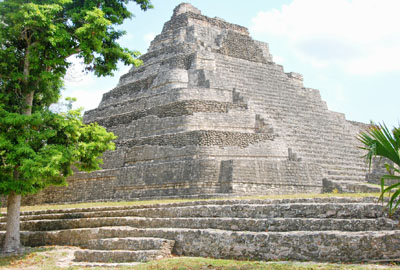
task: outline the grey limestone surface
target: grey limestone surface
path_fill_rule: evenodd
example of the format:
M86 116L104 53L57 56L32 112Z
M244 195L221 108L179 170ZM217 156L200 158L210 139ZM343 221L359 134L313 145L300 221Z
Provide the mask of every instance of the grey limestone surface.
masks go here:
M209 18L189 4L180 4L175 10L170 20L166 22L162 31L151 43L148 52L141 57L144 65L132 69L120 78L119 85L104 95L99 107L84 114L85 123L96 121L118 136L115 151L105 153L103 169L92 173L77 173L69 179L69 187L51 187L35 196L27 196L23 204L111 200L127 200L149 198L196 196L203 197L225 194L317 193L322 192L323 180L366 182L367 167L362 159L356 134L367 125L346 120L343 114L330 111L317 90L304 87L302 74L285 72L282 66L275 64L266 43L253 40L245 27L229 23L219 18Z
M310 199L248 200L216 200L161 204L115 207L104 207L81 209L48 210L22 213L22 226L21 241L25 246L68 245L79 248L75 253L75 261L111 263L146 261L173 255L194 256L256 260L303 260L334 262L364 262L376 260L387 261L398 260L400 253L399 217L397 212L394 216L388 216L382 205L377 203L377 198L361 198L330 197ZM0 245L4 238L4 232L0 232ZM5 222L3 217L0 225L4 230Z

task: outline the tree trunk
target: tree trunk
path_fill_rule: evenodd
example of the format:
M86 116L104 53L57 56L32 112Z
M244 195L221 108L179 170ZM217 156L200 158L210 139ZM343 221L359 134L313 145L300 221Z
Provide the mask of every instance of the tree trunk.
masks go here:
M16 194L15 192L11 192L8 196L7 207L7 216L6 233L3 248L3 253L9 253L7 254L13 253L12 254L21 252L23 250L20 241L20 213L21 195Z
M20 215L21 195L16 193L13 191L8 194L7 209L7 215L6 234L4 239L3 248L3 253L9 254L13 254L22 252L23 248L20 242ZM28 83L29 79L30 57L30 50L31 48L30 39L27 39L27 48L25 54L24 64L23 79L24 84L27 89L29 88ZM34 91L29 91L26 95L24 99L24 103L22 108L21 114L26 115L31 115L34 95ZM19 181L19 174L17 166L14 170L14 181Z
M20 242L20 216L21 194L16 194L13 190L8 196L7 207L7 216L6 233L3 245L3 253L7 254L11 254L20 253L24 250ZM32 108L34 92L32 91L27 94L25 98L25 107L23 111L24 115L32 115ZM14 180L19 182L19 173L16 167L14 170Z

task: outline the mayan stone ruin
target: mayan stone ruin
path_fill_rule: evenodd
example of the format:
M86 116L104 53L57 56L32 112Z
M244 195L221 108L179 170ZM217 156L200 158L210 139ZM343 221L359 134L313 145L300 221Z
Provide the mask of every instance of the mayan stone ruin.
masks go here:
M87 201L107 201L170 198L219 198L210 200L162 201L115 205L96 204L73 206L61 209L52 206L37 210L20 212L21 245L31 247L64 246L62 263L81 268L89 266L111 267L122 266L128 267L152 260L177 256L201 257L253 261L301 261L345 263L363 263L360 268L376 269L364 263L387 263L400 262L400 212L390 216L376 197L365 194L354 196L327 195L291 196L279 198L239 197L254 194L348 192L380 191L380 186L367 184L380 180L383 160L374 163L370 172L362 159L356 136L367 125L346 120L343 114L329 111L318 90L303 87L301 74L283 72L283 67L274 63L267 44L252 40L246 28L202 15L200 11L189 4L179 4L159 35L153 40L147 53L141 57L144 63L121 77L118 85L104 96L98 108L84 113L85 123L97 122L118 135L115 151L105 153L103 169L90 173L77 172L69 181L69 187L49 187L37 195L24 197L24 204L64 203ZM0 245L4 240L7 217L0 216Z
M104 169L91 173L76 173L69 181L69 186L49 188L38 195L25 198L25 204L106 200L125 200L167 197L192 197L285 193L322 193L324 179L330 183L366 182L367 167L360 157L364 154L357 147L356 135L365 124L347 121L343 114L329 111L318 90L303 87L302 75L292 72L286 73L281 65L274 63L266 43L253 40L245 27L229 23L219 18L207 17L190 4L182 4L176 7L170 20L164 24L162 32L152 41L147 53L142 56L143 65L132 69L120 78L119 85L104 95L99 107L84 114L85 123L97 122L117 135L116 150L104 154Z

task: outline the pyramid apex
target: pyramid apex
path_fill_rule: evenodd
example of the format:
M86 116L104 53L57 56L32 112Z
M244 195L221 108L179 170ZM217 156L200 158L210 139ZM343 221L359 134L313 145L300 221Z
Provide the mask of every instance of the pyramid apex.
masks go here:
M177 16L184 13L191 12L197 14L201 14L201 11L192 5L188 3L182 3L175 7L173 14L173 16Z

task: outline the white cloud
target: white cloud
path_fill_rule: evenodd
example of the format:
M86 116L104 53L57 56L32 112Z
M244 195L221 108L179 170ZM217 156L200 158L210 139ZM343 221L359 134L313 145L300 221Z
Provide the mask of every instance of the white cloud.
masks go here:
M263 35L284 38L295 51L296 55L301 59L308 62L317 67L336 65L351 73L362 74L371 74L392 71L400 71L400 52L400 17L397 13L400 9L400 1L396 0L294 0L289 5L285 5L279 10L261 11L252 20L250 31L258 36Z
M145 34L143 38L143 39L146 43L146 47L149 47L150 44L153 39L155 38L156 34L152 32Z
M347 63L346 69L350 72L354 74L363 74L370 75L376 73L383 73L396 71L400 71L400 46L395 47L383 46L377 46L374 48L377 52L366 55L362 58L357 58L352 60Z
M132 43L134 42L134 35L131 33L129 32L127 33L118 39L118 43L124 47L132 47Z
M335 98L338 103L342 103L347 101L347 97L346 96L344 87L341 85L339 84L335 86L334 89Z
M76 102L75 102L73 107L76 108L83 107L85 111L97 108L102 98L102 94L103 94L111 89L103 89L105 90L91 91L80 91L82 90L71 91L66 94L71 97L79 97Z
M83 87L88 86L94 83L94 79L91 73L84 72L85 66L83 63L82 59L80 59L75 56L71 56L66 60L71 63L70 67L68 68L67 73L64 79L66 85Z
M285 61L286 60L282 57L278 55L273 55L273 58L274 62L278 63L279 64L283 64Z
M118 72L116 72L114 76L118 78L119 78L123 75L129 72L132 67L133 66L124 66L120 68L119 67Z
M64 82L65 84L65 88L62 94L61 102L66 97L77 97L77 101L73 105L74 108L83 107L85 111L93 109L97 107L102 99L102 95L110 90L118 84L118 80L121 76L129 72L131 66L126 66L121 63L118 66L118 70L114 71L114 77L96 77L92 72L86 73L81 72L84 68L84 66L80 59L75 57L71 57L67 60L73 64L68 71Z

